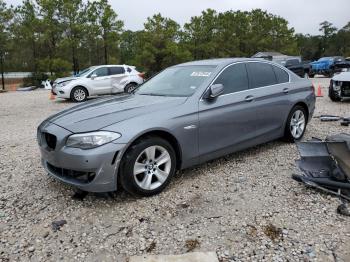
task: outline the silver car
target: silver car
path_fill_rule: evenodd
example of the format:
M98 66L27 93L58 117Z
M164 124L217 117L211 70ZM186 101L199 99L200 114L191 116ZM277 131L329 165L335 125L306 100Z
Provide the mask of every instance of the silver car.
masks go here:
M52 87L52 93L60 98L69 99L75 102L83 102L90 96L114 94L123 92L130 93L139 85L143 83L143 74L137 71L134 66L124 65L102 65L100 66L94 66L86 69L76 76L56 79Z
M236 59L221 59L198 61L178 65L166 69L143 84L132 94L93 100L63 111L46 119L38 128L37 136L42 156L42 163L48 174L65 183L75 186L84 191L100 192L115 191L118 183L130 193L143 196L149 196L160 192L166 187L176 170L187 168L230 153L283 137L288 141L301 140L315 107L315 94L310 81L299 77L285 68L273 62L263 60L238 58Z

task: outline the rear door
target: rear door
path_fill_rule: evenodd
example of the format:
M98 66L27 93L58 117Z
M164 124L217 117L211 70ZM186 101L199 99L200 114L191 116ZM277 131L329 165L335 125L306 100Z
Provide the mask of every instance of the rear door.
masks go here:
M114 93L123 92L124 90L125 85L127 81L127 77L126 72L124 66L112 66L110 67L109 68L109 73L111 80L111 93Z
M101 67L96 69L91 73L90 74L88 78L88 83L91 91L92 89L94 95L110 94L111 84L111 78L110 80L109 74L108 67Z
M212 84L224 84L224 94L212 100L201 99L199 102L199 152L201 156L201 161L205 161L233 151L241 149L250 145L251 140L256 134L256 111L254 97L254 91L249 89L248 77L245 63L236 63L223 70Z
M263 142L277 138L283 135L284 129L284 123L289 113L291 107L289 98L292 91L290 88L289 75L282 67L278 67L269 63L263 62L249 62L247 65L250 85L250 89L255 98L255 105L257 109L257 118L256 122L257 128L257 136L260 137L260 141Z

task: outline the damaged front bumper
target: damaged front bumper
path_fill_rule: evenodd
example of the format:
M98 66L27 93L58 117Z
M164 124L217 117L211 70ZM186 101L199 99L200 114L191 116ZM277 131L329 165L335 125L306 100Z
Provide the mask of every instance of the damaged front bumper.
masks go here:
M301 142L297 144L301 159L296 161L299 168L302 172L302 174L294 174L293 179L319 189L335 194L339 195L346 199L350 200L350 134L337 134L339 135L330 136L324 141L316 139L306 142Z
M344 98L350 98L350 81L339 81L331 80L330 84L329 89L332 89L335 96L341 99Z

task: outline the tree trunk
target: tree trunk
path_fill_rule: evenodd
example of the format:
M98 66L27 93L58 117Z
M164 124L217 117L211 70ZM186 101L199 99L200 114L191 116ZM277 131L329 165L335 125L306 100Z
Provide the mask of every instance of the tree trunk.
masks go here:
M4 57L3 53L0 53L0 69L1 73L2 85L2 90L5 90L4 74Z
M108 62L108 52L107 41L107 37L106 33L104 33L103 37L104 53L104 57L105 63L107 66Z

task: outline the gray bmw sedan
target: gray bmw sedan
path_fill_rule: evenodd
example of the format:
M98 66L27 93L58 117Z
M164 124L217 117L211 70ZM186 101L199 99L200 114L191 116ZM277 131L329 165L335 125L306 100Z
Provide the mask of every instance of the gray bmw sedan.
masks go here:
M93 100L63 111L50 117L40 124L37 131L37 136L42 158L42 163L48 174L65 183L75 186L84 191L97 192L116 191L118 182L129 193L144 196L156 195L165 188L176 171L237 151L282 137L291 142L302 138L308 122L311 118L315 107L315 96L313 87L310 81L299 77L287 69L275 63L263 60L239 58L196 61L177 65L166 69L143 84L132 94Z

